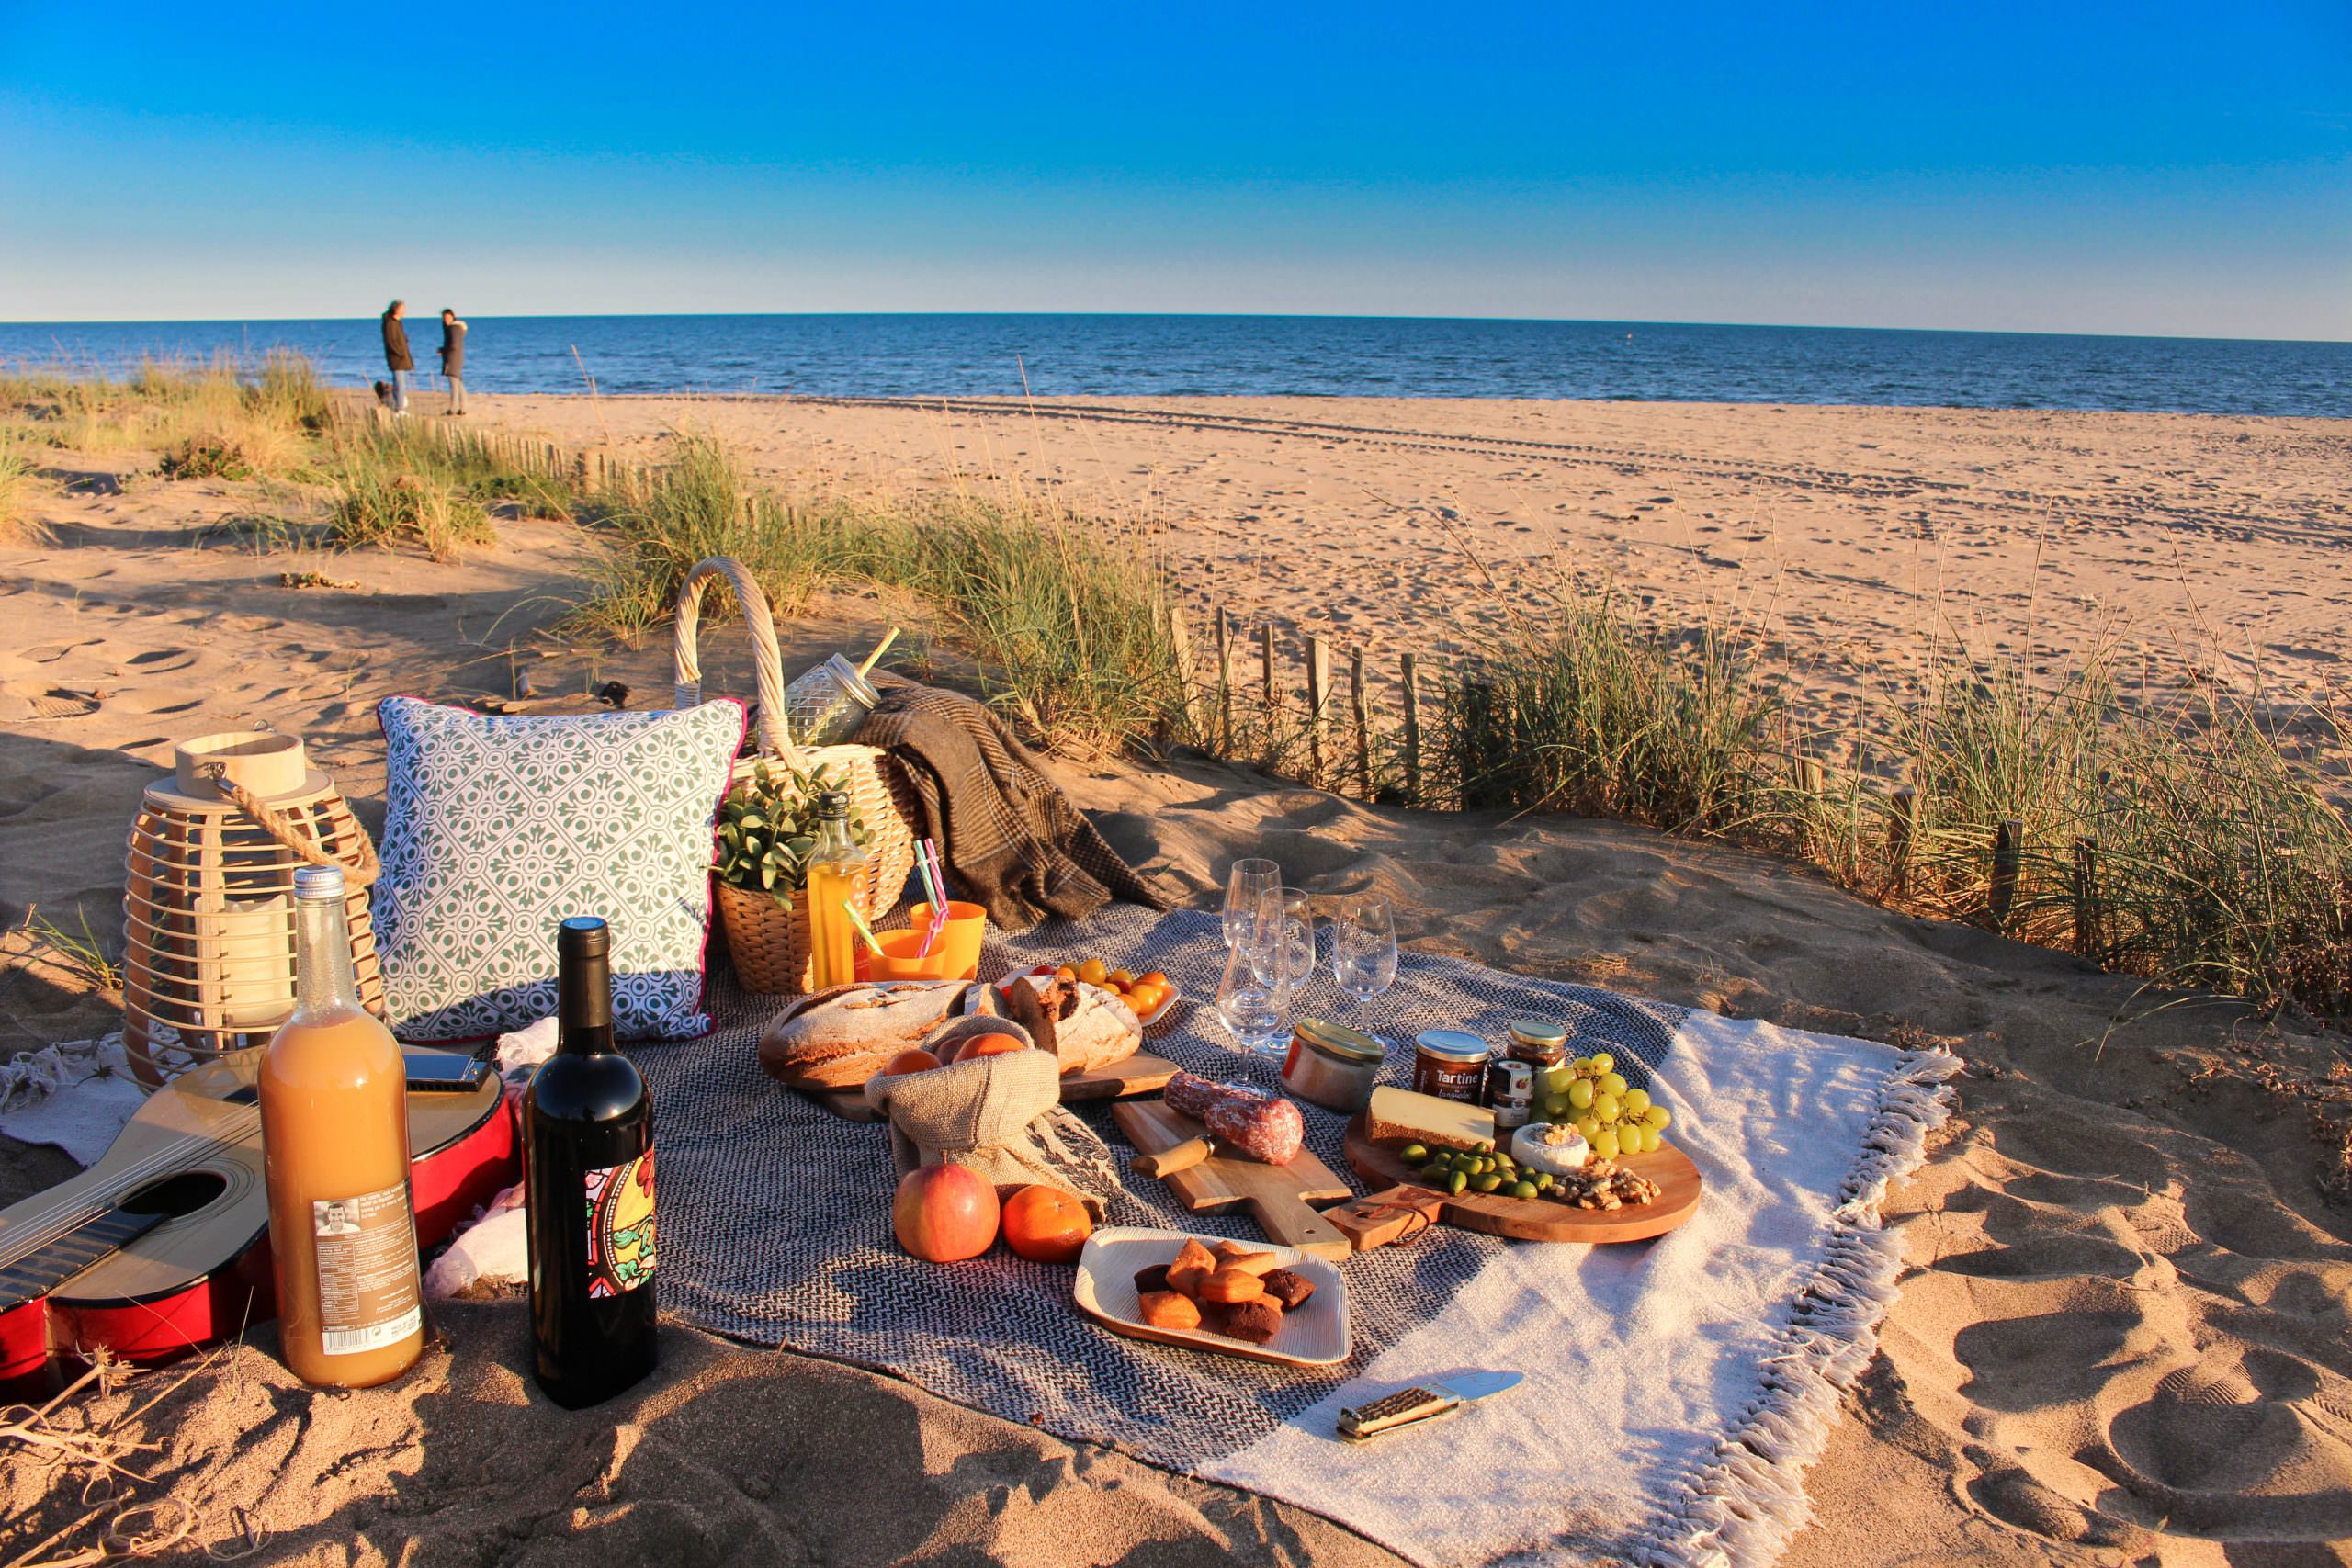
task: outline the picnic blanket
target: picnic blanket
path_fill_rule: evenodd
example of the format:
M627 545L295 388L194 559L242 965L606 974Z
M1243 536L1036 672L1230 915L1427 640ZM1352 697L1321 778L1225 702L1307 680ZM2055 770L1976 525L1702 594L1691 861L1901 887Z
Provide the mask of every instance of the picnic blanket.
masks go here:
M1610 1048L1625 1074L1674 1112L1673 1139L1702 1169L1706 1197L1693 1221L1659 1241L1600 1247L1508 1242L1444 1226L1346 1262L1355 1355L1331 1372L1277 1367L1118 1337L1076 1312L1069 1271L1003 1254L944 1267L913 1262L893 1242L888 1211L894 1174L885 1128L840 1121L763 1076L754 1048L774 1000L743 998L720 979L708 1001L719 1027L700 1042L629 1047L651 1087L662 1152L662 1306L721 1334L885 1370L951 1400L1310 1508L1422 1564L1555 1562L1758 1565L1771 1562L1805 1517L1802 1471L1821 1450L1841 1390L1865 1367L1899 1267L1899 1246L1876 1218L1885 1186L1919 1162L1957 1059L1741 1021L1408 952L1394 989L1360 1012L1321 976L1303 1010L1375 1028L1396 1043L1385 1078L1403 1082L1415 1033L1442 1024L1501 1039L1508 1018L1543 1015L1574 1024L1578 1053ZM1113 905L1079 928L1061 922L992 945L983 970L1080 952L1169 974L1189 998L1147 1045L1203 1075L1278 1086L1273 1064L1233 1052L1209 1006L1224 952L1216 917ZM1523 1371L1528 1383L1445 1425L1356 1448L1335 1439L1337 1409L1412 1382L1476 1368ZM1111 1140L1128 1190L1107 1221L1255 1237L1248 1219L1182 1213L1162 1184L1125 1168L1131 1155L1102 1105L1084 1111ZM1306 1106L1309 1145L1343 1174L1342 1118Z
M922 832L942 846L953 885L964 899L985 907L992 929L1023 930L1047 917L1081 919L1114 899L1164 909L1166 901L1136 874L995 716L966 695L883 673L873 677L881 699L854 737L858 743L889 750L906 768L923 812Z

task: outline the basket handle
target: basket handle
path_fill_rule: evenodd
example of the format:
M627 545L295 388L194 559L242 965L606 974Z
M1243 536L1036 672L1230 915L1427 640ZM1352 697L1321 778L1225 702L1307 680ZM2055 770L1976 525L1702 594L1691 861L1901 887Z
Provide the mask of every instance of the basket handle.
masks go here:
M796 767L806 765L788 738L780 652L771 609L766 595L745 568L732 558L718 557L698 561L683 581L676 599L673 624L673 706L683 708L699 705L701 698L698 651L699 608L704 584L713 576L723 576L731 585L743 610L754 656L759 750L781 757Z

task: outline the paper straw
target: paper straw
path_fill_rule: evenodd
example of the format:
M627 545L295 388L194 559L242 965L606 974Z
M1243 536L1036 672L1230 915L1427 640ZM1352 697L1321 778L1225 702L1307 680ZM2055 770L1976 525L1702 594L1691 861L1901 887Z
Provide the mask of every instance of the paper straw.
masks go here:
M900 634L900 628L893 625L881 641L858 668L859 674L864 675L871 672L874 667L894 643Z
M926 957L950 919L944 894L944 874L938 863L938 852L934 840L925 839L916 860L929 895L933 916L916 956Z
M865 920L853 907L844 901L842 911L855 931L864 940L873 953L878 956L888 955Z

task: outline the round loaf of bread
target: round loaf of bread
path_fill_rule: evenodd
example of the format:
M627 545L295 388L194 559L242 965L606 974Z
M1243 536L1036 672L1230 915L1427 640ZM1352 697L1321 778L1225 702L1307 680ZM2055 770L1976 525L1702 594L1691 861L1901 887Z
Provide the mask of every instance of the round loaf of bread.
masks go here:
M956 1015L968 986L961 981L865 982L815 992L797 998L773 1021L760 1041L759 1055L763 1070L796 1088L820 1089L860 1087L899 1052L921 1046L944 1022Z
M993 986L975 986L958 1006L965 1011L992 1011L1017 1021L1028 1031L1038 1048L1054 1053L1063 1076L1095 1070L1136 1054L1142 1043L1142 1023L1130 1006L1117 993L1087 983L1022 975Z

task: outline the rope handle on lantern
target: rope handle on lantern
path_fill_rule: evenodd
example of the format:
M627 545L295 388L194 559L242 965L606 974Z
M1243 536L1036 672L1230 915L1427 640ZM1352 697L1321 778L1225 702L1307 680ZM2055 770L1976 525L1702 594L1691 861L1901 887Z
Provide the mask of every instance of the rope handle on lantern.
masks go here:
M211 762L202 767L201 773L284 848L310 865L336 867L344 870L352 887L368 888L381 873L380 860L366 830L355 819L352 824L357 839L356 852L351 859L339 858L318 846L314 829L299 835L292 824L293 814L274 810L263 799L228 777L222 763Z

